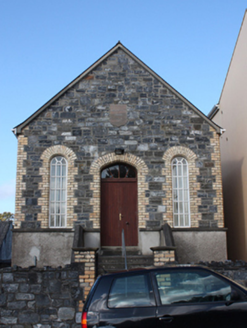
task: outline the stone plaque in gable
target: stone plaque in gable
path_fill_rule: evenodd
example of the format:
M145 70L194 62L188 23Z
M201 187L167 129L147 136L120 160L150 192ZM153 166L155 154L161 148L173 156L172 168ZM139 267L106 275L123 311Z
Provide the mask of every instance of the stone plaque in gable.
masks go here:
M110 122L113 126L117 126L118 127L126 124L127 122L127 106L122 104L111 104L110 107Z

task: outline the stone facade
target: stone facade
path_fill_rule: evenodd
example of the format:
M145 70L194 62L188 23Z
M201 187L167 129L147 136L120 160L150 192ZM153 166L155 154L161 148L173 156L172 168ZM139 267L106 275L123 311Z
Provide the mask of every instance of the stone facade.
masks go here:
M16 209L15 217L16 227L49 228L48 216L49 208L49 163L54 155L62 155L68 160L67 228L73 229L74 224L81 224L86 229L100 229L100 173L103 168L112 163L121 162L130 164L136 168L138 181L138 229L157 230L166 222L173 226L171 162L174 156L183 156L188 160L189 172L191 228L220 228L224 226L219 146L219 128L183 97L123 46L119 42L116 46L27 120L16 128L19 143L18 150ZM110 111L118 104L125 105L118 108L123 112L126 107L126 117L119 123ZM115 150L119 147L125 150L123 155L116 155Z

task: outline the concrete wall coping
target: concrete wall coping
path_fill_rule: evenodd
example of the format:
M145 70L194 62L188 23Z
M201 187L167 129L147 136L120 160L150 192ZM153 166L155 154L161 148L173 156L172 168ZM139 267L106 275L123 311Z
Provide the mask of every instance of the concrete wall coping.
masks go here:
M92 247L75 247L77 248L72 248L73 251L92 251L96 252L99 248L95 247L96 248Z
M12 229L12 232L15 233L21 232L34 233L48 233L53 232L62 233L60 232L74 233L74 229L62 228L45 228L29 229L23 229L19 228L21 229Z
M166 251L175 250L178 248L174 246L158 246L156 247L151 247L150 249L153 251Z

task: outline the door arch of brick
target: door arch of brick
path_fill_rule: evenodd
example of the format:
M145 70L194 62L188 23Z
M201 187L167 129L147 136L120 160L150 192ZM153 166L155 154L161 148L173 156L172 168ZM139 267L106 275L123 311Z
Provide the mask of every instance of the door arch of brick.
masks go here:
M93 211L90 215L90 219L93 223L93 228L100 228L100 187L101 179L100 174L102 169L107 166L114 163L119 162L129 164L135 167L137 171L138 181L137 191L138 203L138 224L139 228L146 228L146 220L148 220L148 212L147 214L145 208L149 203L148 198L145 197L145 192L148 188L148 184L145 182L145 178L148 173L148 168L144 161L140 158L132 154L127 153L123 155L116 155L115 153L111 153L100 157L93 162L90 169L90 173L93 177L93 181L90 185L90 189L92 190L93 194L90 203L93 207Z

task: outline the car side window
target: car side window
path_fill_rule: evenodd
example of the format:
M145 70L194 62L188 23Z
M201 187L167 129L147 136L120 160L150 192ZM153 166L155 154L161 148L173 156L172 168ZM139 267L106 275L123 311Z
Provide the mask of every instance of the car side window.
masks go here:
M135 275L131 276L121 277L114 279L110 292L108 302L108 308L140 307L154 306L155 304L153 293L149 279L149 277L145 274L141 275Z
M157 272L155 275L158 287L161 302L163 305L168 304L178 303L199 302L209 302L226 301L230 301L232 296L232 289L230 285L226 282L206 271L177 271L172 271Z

